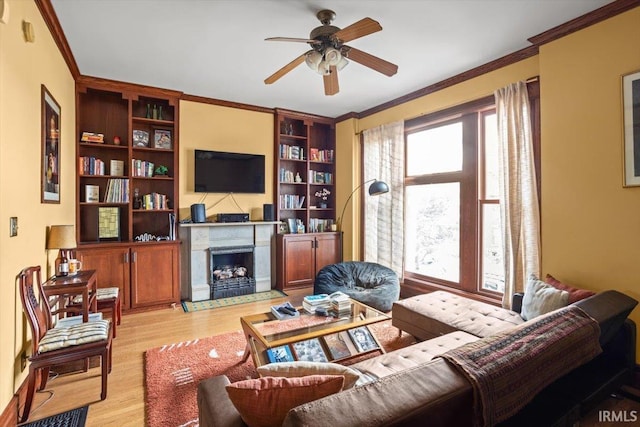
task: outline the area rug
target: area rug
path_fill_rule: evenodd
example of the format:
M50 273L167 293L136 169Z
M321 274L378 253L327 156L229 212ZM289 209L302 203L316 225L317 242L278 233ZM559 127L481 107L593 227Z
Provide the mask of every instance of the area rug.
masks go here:
M227 375L232 382L249 378L257 378L257 373L251 357L245 363L241 363L246 343L242 331L236 331L215 336L162 346L145 351L145 393L146 425L152 427L198 426L197 403L196 399L197 385L201 380L220 374ZM390 351L413 344L415 339L404 332L400 338L397 330L389 320L370 326L385 350Z
M232 297L201 301L196 302L184 301L182 303L183 310L186 312L191 312L211 309L241 304L272 299L287 296L284 292L277 290L269 290L271 291L259 292L251 294Z
M60 427L84 427L86 420L89 406L84 406L79 408L74 409L38 420L23 425L20 427L53 427L51 426Z

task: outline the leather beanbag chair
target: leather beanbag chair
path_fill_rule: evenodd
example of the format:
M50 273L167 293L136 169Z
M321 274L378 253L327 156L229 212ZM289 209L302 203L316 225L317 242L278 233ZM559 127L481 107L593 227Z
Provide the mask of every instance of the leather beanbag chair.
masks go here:
M351 261L329 265L322 268L316 276L314 284L314 294L330 294L337 291L341 291L354 299L380 311L387 312L392 309L393 302L399 299L400 288L397 274L391 269L376 263Z

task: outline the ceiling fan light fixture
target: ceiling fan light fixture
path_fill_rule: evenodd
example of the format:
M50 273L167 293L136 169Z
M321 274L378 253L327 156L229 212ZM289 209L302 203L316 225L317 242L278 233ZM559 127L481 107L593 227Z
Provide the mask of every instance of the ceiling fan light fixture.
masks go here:
M308 52L305 57L305 62L309 67L311 69L319 73L318 69L319 65L321 62L323 58L322 54L319 52L314 50L309 52Z
M317 72L318 74L323 75L329 75L330 73L330 66L331 66L327 61L323 59L318 65Z
M339 62L336 65L337 70L340 71L349 64L349 61L343 56L341 56L341 58Z
M342 58L342 55L337 49L330 47L324 51L324 60L331 66L335 66L339 63Z

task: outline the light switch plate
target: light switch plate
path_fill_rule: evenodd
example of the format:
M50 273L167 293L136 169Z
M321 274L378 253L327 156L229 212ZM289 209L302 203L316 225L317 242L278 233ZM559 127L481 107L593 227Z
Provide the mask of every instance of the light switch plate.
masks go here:
M18 218L16 217L10 217L10 237L14 237L17 236L18 232Z

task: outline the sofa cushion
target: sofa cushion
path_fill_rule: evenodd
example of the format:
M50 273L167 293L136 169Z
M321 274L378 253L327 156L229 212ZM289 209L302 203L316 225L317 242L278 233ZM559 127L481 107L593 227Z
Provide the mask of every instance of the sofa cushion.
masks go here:
M428 340L403 348L372 358L361 361L350 366L359 371L371 381L423 364L444 353L450 350L471 342L477 341L479 338L473 335L461 331L458 331ZM360 381L359 385L366 381Z
M528 279L522 304L522 310L521 315L523 319L528 320L532 319L546 313L550 312L568 305L568 299L569 295L567 291L560 290L538 279L533 274Z
M558 280L548 273L545 278L545 282L551 285L557 289L566 291L569 293L568 302L570 304L589 297L595 295L595 292L590 291L585 289L579 289Z
M226 389L230 399L240 414L244 422L251 427L261 427L280 426L289 410L300 405L338 392L343 388L344 376L328 375L312 375L298 378L270 377L240 381L227 385Z
M312 375L340 375L344 377L344 389L351 388L360 378L360 373L352 368L335 363L325 362L293 361L295 362L272 363L258 367L257 370L261 377L265 377L269 376L276 377L285 377L290 378L307 376Z
M479 337L489 336L501 331L509 329L524 322L519 313L506 309L460 296L449 292L441 291L436 291L427 294L423 294L401 300L394 303L392 319L393 325L421 340L429 339L460 330Z

